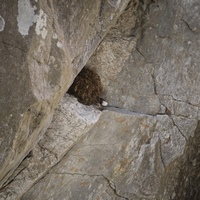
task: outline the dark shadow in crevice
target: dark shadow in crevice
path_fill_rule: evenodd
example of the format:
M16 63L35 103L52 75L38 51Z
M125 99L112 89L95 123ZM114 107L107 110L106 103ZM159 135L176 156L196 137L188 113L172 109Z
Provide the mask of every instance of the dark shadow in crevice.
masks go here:
M181 165L180 170L179 177L178 175L177 185L175 189L176 196L172 199L175 200L199 200L200 198L200 121L198 121L198 123L194 136L189 138L188 144L185 151L186 155L186 158L183 164Z

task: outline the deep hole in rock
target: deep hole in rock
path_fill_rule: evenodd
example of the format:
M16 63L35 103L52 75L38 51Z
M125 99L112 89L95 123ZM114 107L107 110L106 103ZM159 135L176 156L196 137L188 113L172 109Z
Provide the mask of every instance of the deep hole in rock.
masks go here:
M73 95L77 98L80 103L87 105L93 105L98 104L103 105L104 103L102 102L105 102L101 97L103 91L103 87L101 83L101 79L99 75L93 70L90 69L86 67L84 67L76 77L74 80L73 84L72 84L67 92L68 94Z

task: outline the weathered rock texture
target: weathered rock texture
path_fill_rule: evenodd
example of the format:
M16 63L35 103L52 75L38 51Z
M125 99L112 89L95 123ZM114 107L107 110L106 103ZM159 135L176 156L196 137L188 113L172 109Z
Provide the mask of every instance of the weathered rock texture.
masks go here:
M85 64L111 26L116 20L128 3L128 0L122 1L94 1L86 0L82 1L40 0L39 1L21 0L11 2L4 0L0 0L0 44L1 64L0 91L1 95L0 100L1 108L0 123L1 131L0 140L1 144L0 149L0 185L2 186L15 169L42 136L51 122L53 113L55 108L62 97L71 84L74 77Z
M34 147L31 154L23 160L19 166L9 178L0 192L0 199L45 200L49 199L70 200L118 199L137 200L178 200L182 199L195 200L200 199L200 154L200 109L200 29L199 25L200 11L200 5L199 0L174 0L143 1L131 0L122 15L118 18L117 22L108 33L99 46L98 45L110 26L120 14L127 2L123 1L103 1L99 4L89 1L70 1L66 3L60 1L49 4L38 3L45 12L39 12L37 20L41 14L43 22L39 25L33 23L29 31L31 36L25 43L27 48L25 60L30 57L38 63L38 67L31 67L28 59L26 68L29 76L21 77L18 81L34 98L28 98L24 90L20 100L14 99L22 108L26 108L26 102L37 106L27 110L22 121L16 117L23 125L29 126L29 130L23 128L19 135L14 131L9 140L20 147L22 143L19 136L25 134L27 145L21 154L17 154L13 149L3 154L9 169L14 169L25 155ZM76 73L86 64L90 68L97 71L101 78L104 89L103 98L109 102L109 106L101 112L94 106L83 106L73 96L65 95L55 113L51 124L47 131L43 134L50 121L54 108L66 89L71 83ZM51 32L52 27L52 38L51 52L55 52L50 60L58 63L56 69L60 69L60 82L52 93L45 87L45 79L55 65L51 65L38 59L46 58L38 55L45 51L38 52L38 46L42 40L44 45L50 45L50 40L44 40ZM49 29L44 29L45 19L44 15L47 11L55 16L56 26L48 25ZM0 30L6 29L6 20L4 15L0 17ZM8 42L3 39L4 49L9 50ZM40 81L34 76L44 73ZM30 83L30 87L23 84L27 78ZM23 89L16 85L16 94ZM97 46L98 47L88 62L87 60ZM33 5L28 13L35 13ZM49 98L40 95L51 94ZM44 107L45 103L47 98L48 106ZM10 116L6 110L4 116ZM16 46L14 42L10 51ZM8 155L16 155L11 159ZM37 37L38 28L41 32ZM36 87L40 83L43 87ZM39 108L35 102L39 102ZM41 140L37 142L41 135ZM57 30L55 35L53 31ZM5 169L1 168L4 173Z

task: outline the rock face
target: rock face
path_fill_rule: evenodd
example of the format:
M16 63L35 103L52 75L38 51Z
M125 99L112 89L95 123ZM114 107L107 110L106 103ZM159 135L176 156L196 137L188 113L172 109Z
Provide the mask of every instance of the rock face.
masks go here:
M0 123L1 131L0 139L1 143L0 150L0 185L2 186L15 169L42 136L51 122L53 113L55 108L64 94L71 84L75 76L85 64L91 55L111 26L116 20L128 3L128 0L122 1L99 1L98 3L88 0L80 1L42 1L19 0L11 3L5 0L1 0L0 15L0 37L1 69L0 86L1 95L0 99L1 107Z
M155 1L149 0L143 1L131 0L127 6L128 1L112 0L94 2L89 0L79 1L39 1L32 2L20 0L12 5L3 0L0 15L0 49L2 57L1 76L1 103L2 107L1 124L1 157L0 174L3 186L0 192L0 199L42 200L47 199L71 200L96 199L158 200L181 199L198 200L200 196L200 174L199 170L200 162L199 148L200 138L200 66L200 29L199 25L200 11L199 0ZM76 75L86 63L89 68L94 69L100 75L104 89L103 96L110 105L100 112L95 106L86 106L79 103L75 97L66 94L57 108L51 121L54 110L64 93L71 84ZM13 19L13 15L9 12L10 8L16 12L17 20ZM9 30L16 30L15 34ZM25 157L32 149L32 153Z

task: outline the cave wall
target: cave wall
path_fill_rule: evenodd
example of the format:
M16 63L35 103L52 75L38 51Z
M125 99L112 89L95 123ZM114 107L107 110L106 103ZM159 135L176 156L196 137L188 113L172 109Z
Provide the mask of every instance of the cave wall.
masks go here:
M67 69L71 71L71 75L65 74L68 81L56 102L63 96L64 91L84 65L94 70L100 75L104 87L103 98L110 104L101 111L94 106L86 106L81 104L72 96L65 94L54 114L53 120L46 132L42 131L38 133L41 137L40 141L30 138L31 142L35 141L33 150L21 163L0 191L0 199L60 199L92 199L124 199L139 200L143 199L154 200L188 199L195 200L199 199L199 168L200 164L199 155L200 83L200 35L199 18L200 3L196 0L188 1L184 0L172 1L156 0L158 1L147 0L143 1L131 0L128 5L123 1L101 1L101 4L79 4L75 1L71 1L67 4L61 1L53 2L53 6L57 21L57 26L63 35L65 54L69 60ZM57 62L62 53L58 52L53 60ZM56 46L62 47L61 43L56 41ZM44 126L50 124L44 121ZM52 51L56 48L52 45ZM61 59L60 64L64 64Z

